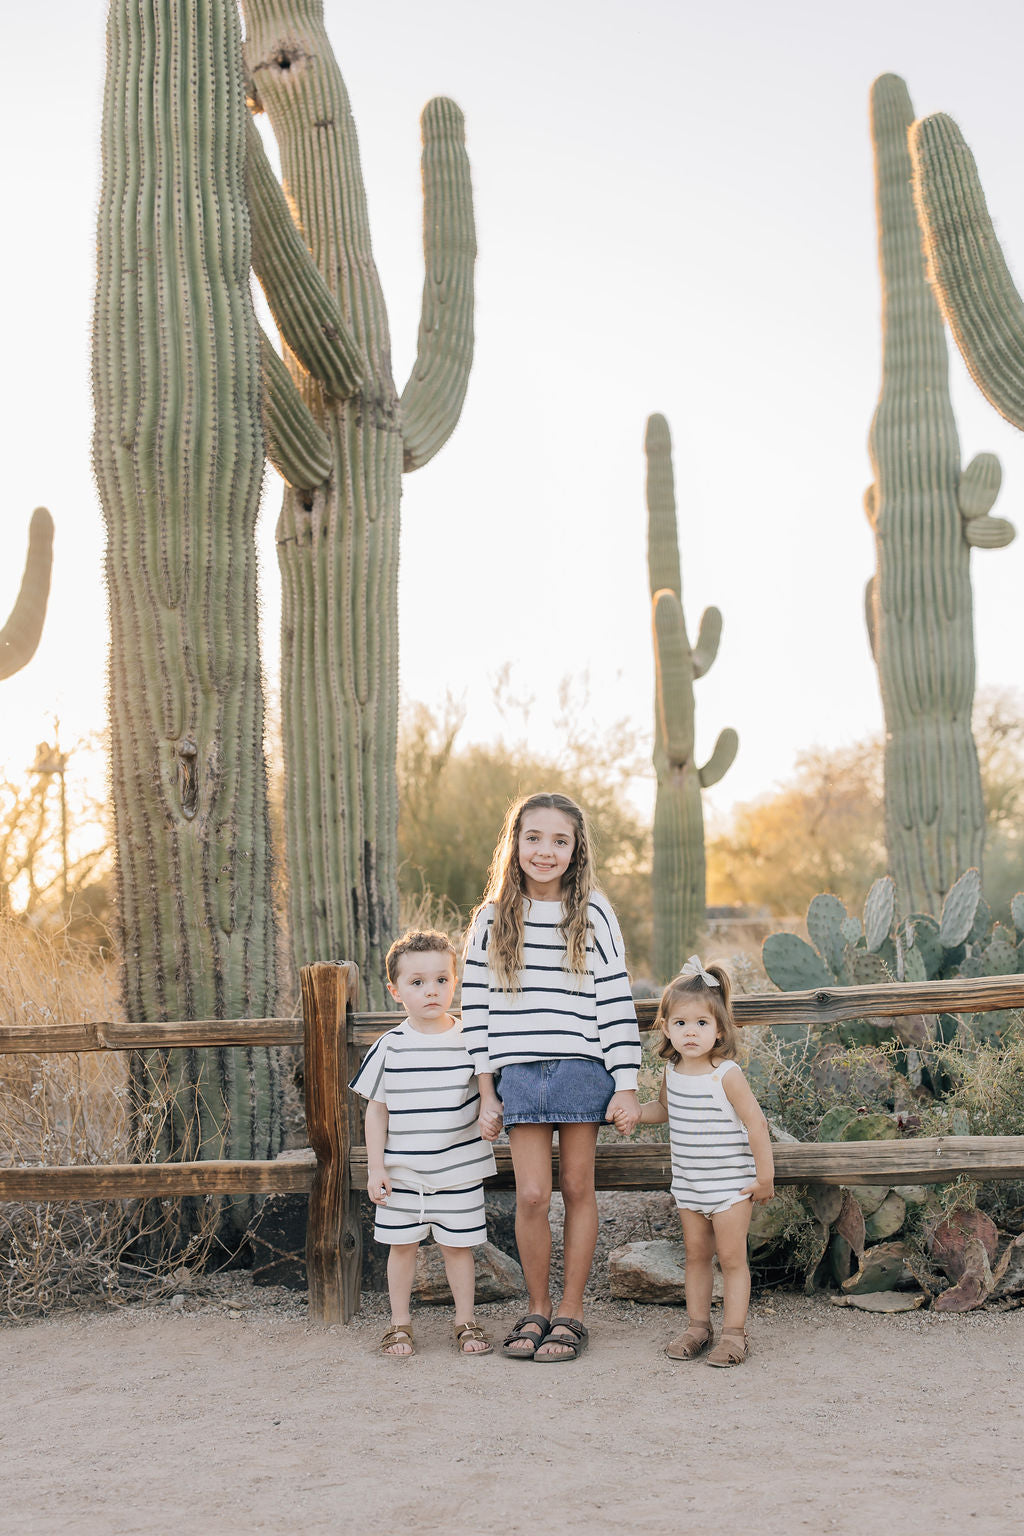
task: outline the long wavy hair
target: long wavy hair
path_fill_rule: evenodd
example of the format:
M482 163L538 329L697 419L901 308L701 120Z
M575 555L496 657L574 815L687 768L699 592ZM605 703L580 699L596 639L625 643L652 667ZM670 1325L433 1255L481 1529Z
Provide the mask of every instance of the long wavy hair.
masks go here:
M565 946L564 969L579 978L587 972L587 940L592 927L588 913L589 900L596 887L588 825L582 809L568 797L558 793L540 792L520 799L510 806L490 865L484 897L472 915L470 930L484 907L492 903L494 910L488 952L488 965L504 993L519 991L519 978L523 967L525 883L519 856L519 839L524 815L538 809L553 809L563 814L572 822L575 838L572 856L563 878L561 897L565 913L557 927Z
M731 1000L731 984L728 972L716 961L705 966L707 973L717 979L719 987L709 987L699 975L679 975L667 985L660 1000L654 1026L660 1033L660 1038L653 1043L655 1053L665 1061L674 1064L680 1060L680 1055L673 1046L667 1032L667 1025L675 1006L684 999L694 997L700 998L716 1022L718 1038L711 1059L735 1059L737 1055L738 1029L732 1013Z

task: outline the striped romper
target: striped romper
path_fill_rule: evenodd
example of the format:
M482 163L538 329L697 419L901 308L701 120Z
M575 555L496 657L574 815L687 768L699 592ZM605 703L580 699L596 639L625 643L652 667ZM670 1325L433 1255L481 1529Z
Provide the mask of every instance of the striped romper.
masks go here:
M386 1205L376 1205L374 1240L386 1244L419 1243L431 1232L438 1243L451 1247L470 1247L487 1242L483 1179L496 1173L493 1150L481 1140L478 1123L480 1098L472 1061L463 1042L461 1024L441 1033L429 1034L415 1030L408 1019L376 1041L349 1086L364 1098L386 1104L389 1113L383 1164L393 1187Z
M746 1129L727 1098L721 1080L737 1063L728 1059L708 1074L686 1075L667 1066L665 1075L672 1167L671 1193L678 1207L710 1216L741 1202L740 1191L756 1180L756 1169Z

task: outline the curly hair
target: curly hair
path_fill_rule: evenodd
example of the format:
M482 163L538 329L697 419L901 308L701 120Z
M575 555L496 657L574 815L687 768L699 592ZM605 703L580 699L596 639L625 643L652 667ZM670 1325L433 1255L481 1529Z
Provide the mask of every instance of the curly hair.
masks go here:
M579 978L587 972L587 940L592 928L588 913L589 900L596 888L591 851L591 837L583 810L569 797L556 792L541 792L519 799L509 807L489 869L485 894L470 920L470 932L481 911L490 903L494 910L488 953L489 967L506 994L519 990L519 976L523 968L524 927L523 923L524 875L519 856L519 836L525 814L538 809L557 810L571 821L575 837L572 854L562 882L563 917L557 927L565 946L564 968Z
M720 1059L736 1059L739 1032L731 1010L731 982L727 972L718 962L706 965L705 970L719 982L718 987L709 987L699 974L676 976L665 988L660 1001L653 1027L661 1032L661 1038L653 1047L656 1054L665 1061L675 1065L680 1059L680 1054L673 1046L667 1032L667 1024L672 1015L673 1008L685 998L697 997L706 1003L710 1015L715 1019L718 1029L718 1041L712 1054Z
M424 930L410 929L392 944L387 953L385 963L387 980L393 984L396 982L399 963L403 956L410 953L444 953L450 956L454 971L457 967L457 956L455 947L448 935L436 930Z

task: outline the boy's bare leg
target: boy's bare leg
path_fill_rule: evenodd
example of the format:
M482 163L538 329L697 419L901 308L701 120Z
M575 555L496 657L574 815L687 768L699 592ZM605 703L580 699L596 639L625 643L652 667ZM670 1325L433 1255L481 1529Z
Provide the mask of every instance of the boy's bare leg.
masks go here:
M450 1247L438 1244L444 1261L447 1277L454 1297L456 1325L474 1321L475 1275L475 1260L472 1248L460 1247ZM485 1351L488 1346L483 1340L467 1340L463 1348L464 1352L469 1353Z
M549 1286L550 1282L551 1240L549 1213L552 1184L552 1126L537 1124L524 1124L510 1127L509 1137L516 1182L516 1240L528 1293L528 1313L550 1318L552 1304ZM539 1330L531 1323L519 1345L509 1345L510 1352L531 1355Z
M752 1212L752 1203L748 1198L722 1212L715 1213L712 1219L719 1263L722 1272L724 1297L723 1329L745 1329L750 1293L750 1278L747 1254L747 1238Z
M554 1315L583 1319L583 1299L593 1260L598 1231L598 1218L594 1169L598 1127L596 1123L559 1124L559 1186L565 1206L563 1284L561 1301ZM557 1330L543 1345L543 1355L557 1357L572 1353L569 1345L560 1343ZM566 1331L565 1337L570 1340L573 1336Z
M712 1262L716 1244L716 1229L702 1213L680 1208L680 1213L686 1253L685 1274L685 1291L687 1314L691 1322L710 1323L713 1279Z
M391 1309L392 1326L408 1326L411 1322L411 1294L415 1272L417 1251L419 1246L419 1242L407 1244L391 1244L387 1267L388 1286ZM400 1340L386 1349L385 1354L404 1355L412 1353L412 1347L407 1343Z

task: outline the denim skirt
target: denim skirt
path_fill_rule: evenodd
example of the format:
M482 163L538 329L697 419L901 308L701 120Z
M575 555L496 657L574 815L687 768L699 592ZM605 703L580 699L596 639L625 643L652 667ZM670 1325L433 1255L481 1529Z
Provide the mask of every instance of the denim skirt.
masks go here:
M509 1065L502 1069L497 1087L503 1106L503 1120L506 1128L520 1124L549 1124L603 1122L608 1104L615 1091L614 1079L599 1061L587 1058L566 1058Z

